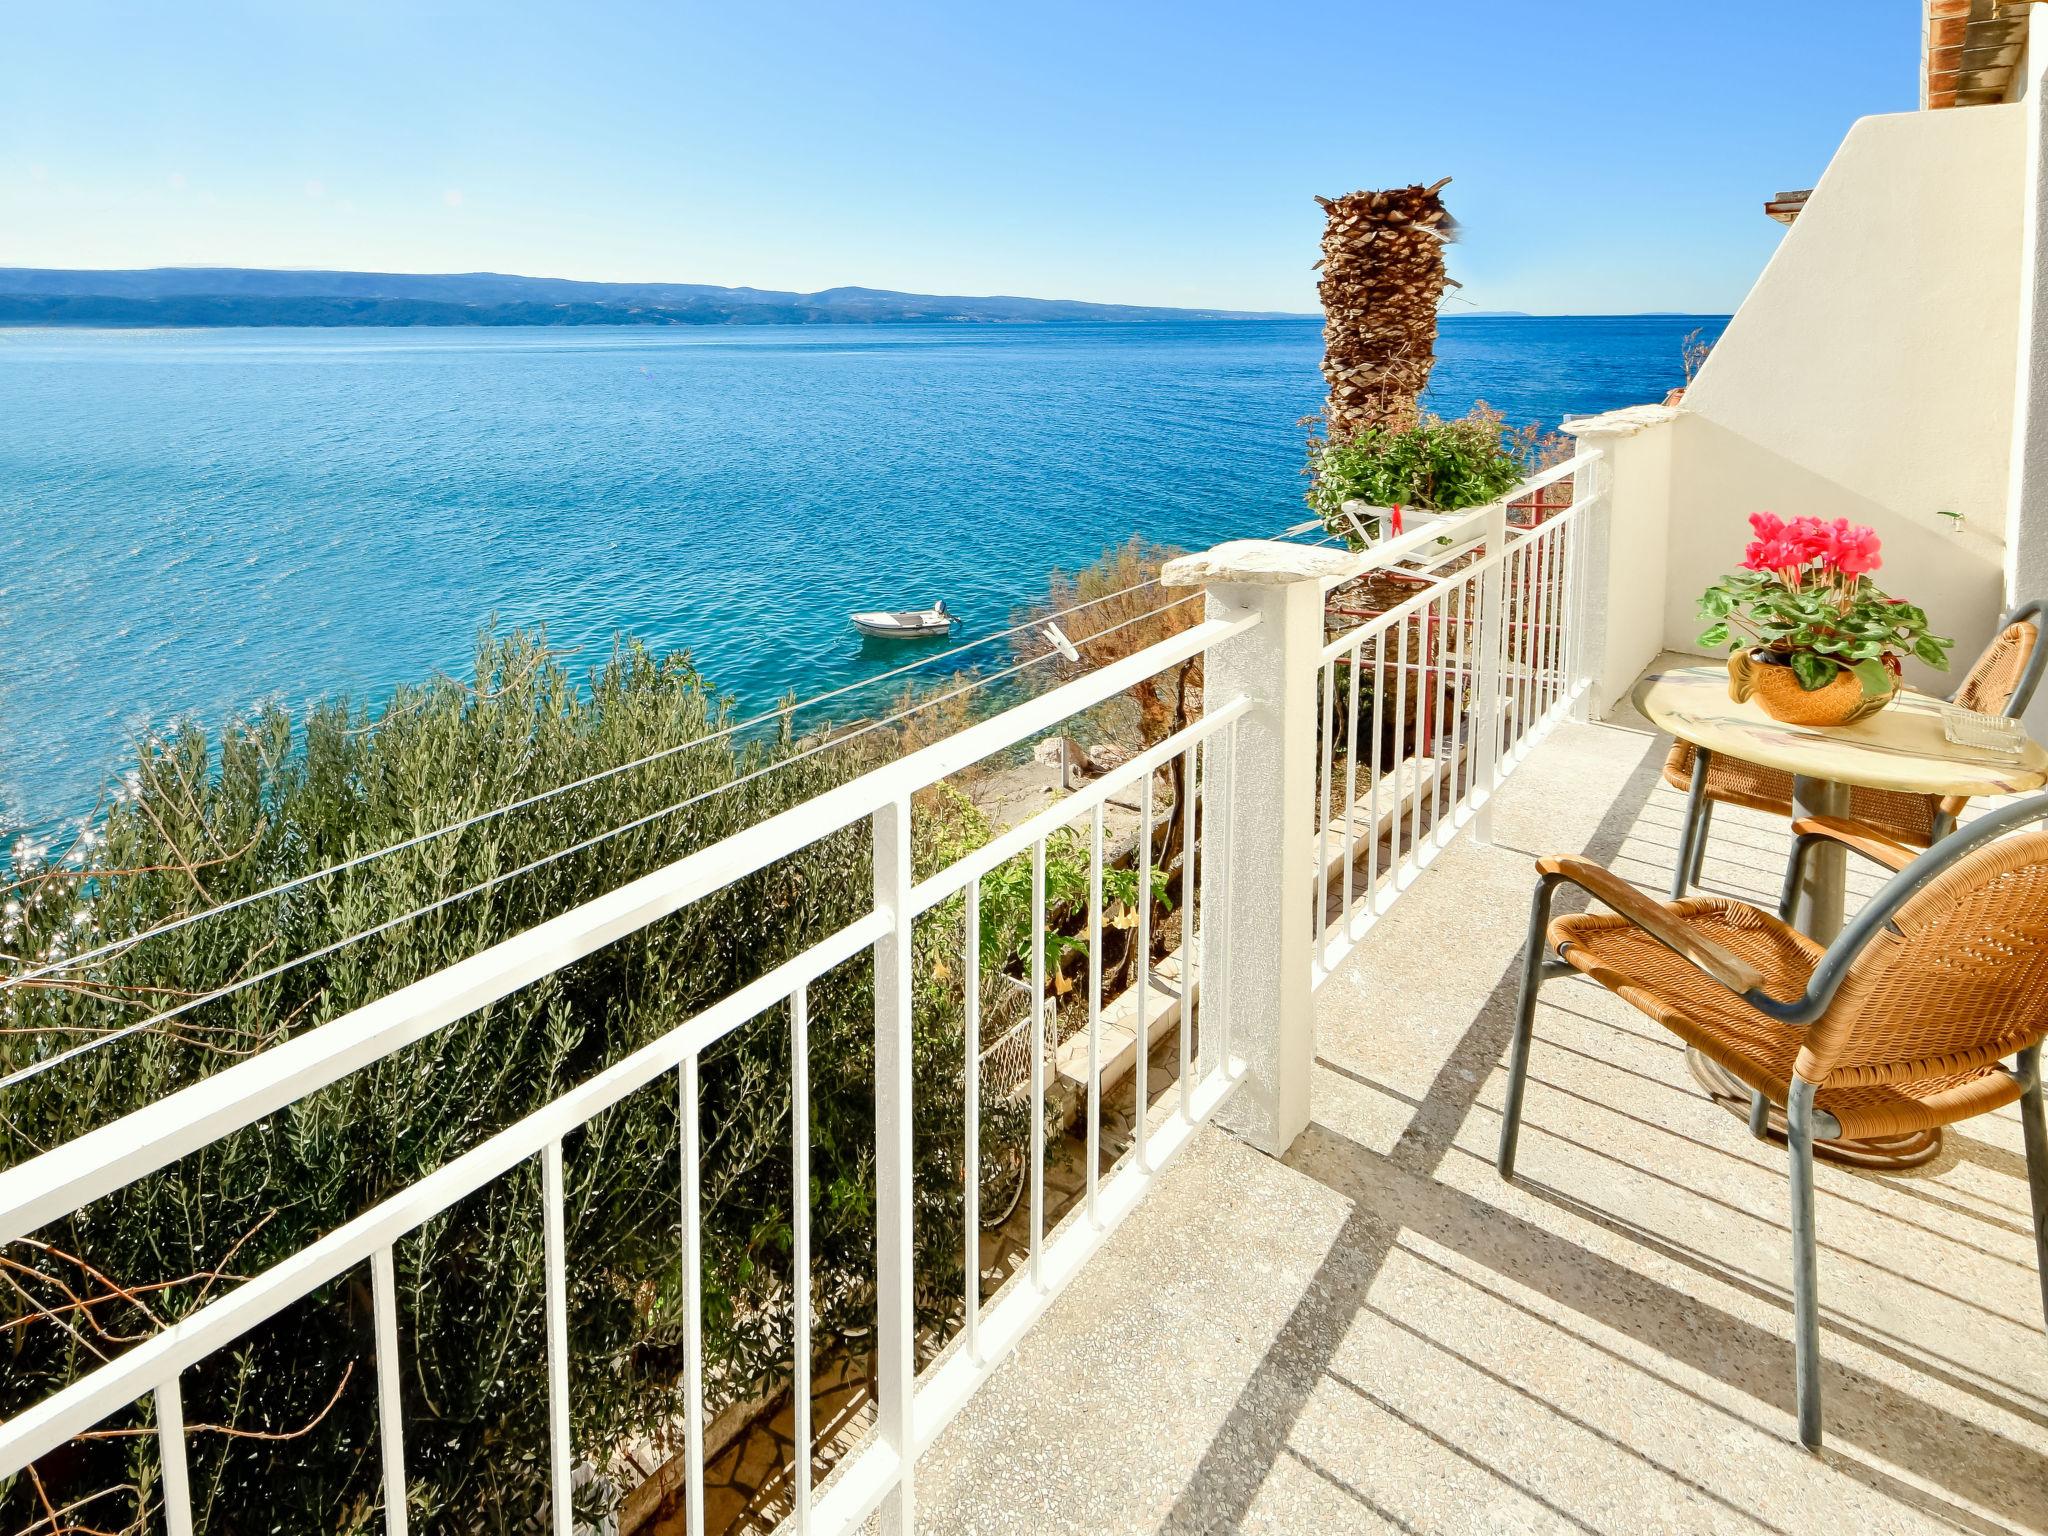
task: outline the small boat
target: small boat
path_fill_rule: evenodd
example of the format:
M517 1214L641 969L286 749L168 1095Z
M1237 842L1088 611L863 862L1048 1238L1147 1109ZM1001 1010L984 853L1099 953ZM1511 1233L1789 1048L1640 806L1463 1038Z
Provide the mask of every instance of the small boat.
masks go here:
M850 614L851 622L863 635L879 638L926 638L948 635L959 621L942 600L926 610L882 611L864 611Z

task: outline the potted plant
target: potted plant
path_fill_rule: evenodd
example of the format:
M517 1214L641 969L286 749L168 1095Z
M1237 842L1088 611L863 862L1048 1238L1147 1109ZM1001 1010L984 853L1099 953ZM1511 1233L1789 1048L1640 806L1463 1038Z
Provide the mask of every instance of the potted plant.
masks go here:
M1879 590L1870 575L1880 567L1880 543L1873 530L1838 518L1832 524L1816 517L1795 517L1789 522L1765 511L1750 516L1753 534L1739 572L1708 588L1699 601L1702 614L1713 622L1699 637L1702 645L1729 647L1730 695L1739 702L1753 697L1767 714L1792 724L1835 725L1866 717L1888 704L1898 691L1903 658L1909 653L1934 668L1946 669L1951 639L1931 634L1924 610Z

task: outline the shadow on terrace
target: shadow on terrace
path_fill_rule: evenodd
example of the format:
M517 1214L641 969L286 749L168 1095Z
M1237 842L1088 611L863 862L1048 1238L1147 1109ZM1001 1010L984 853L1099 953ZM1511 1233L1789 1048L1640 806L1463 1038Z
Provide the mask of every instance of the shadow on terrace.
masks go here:
M1580 851L1655 893L1670 878L1683 801L1658 778L1664 742L1627 722L1562 726L1501 793L1492 848L1460 839L1318 993L1314 1121L1281 1162L1208 1128L921 1463L919 1528L932 1531L2027 1531L2048 1529L2048 1378L2017 1116L2011 1109L1952 1129L1937 1160L1903 1176L1820 1167L1818 1219L1828 1448L1816 1457L1798 1448L1793 1424L1790 1259L1784 1154L1703 1098L1674 1039L1586 980L1553 983L1538 1014L1517 1183L1501 1183L1492 1163L1533 855ZM1788 842L1784 824L1724 806L1704 870L1704 890L1773 904ZM1877 885L1851 869L1851 908Z

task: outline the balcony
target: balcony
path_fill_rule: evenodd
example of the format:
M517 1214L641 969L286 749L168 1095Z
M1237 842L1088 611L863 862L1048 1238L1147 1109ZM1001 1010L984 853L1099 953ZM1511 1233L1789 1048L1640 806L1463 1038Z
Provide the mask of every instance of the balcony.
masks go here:
M1319 990L1312 1124L1279 1161L1207 1128L920 1464L921 1531L2022 1531L2048 1528L2048 1378L2018 1119L2010 1111L1951 1128L1938 1161L1910 1175L1878 1177L1821 1165L1818 1215L1828 1449L1816 1458L1795 1442L1785 1156L1703 1098L1676 1042L1590 981L1554 982L1538 1015L1516 1184L1499 1181L1492 1164L1533 853L1580 851L1660 894L1674 858L1683 799L1659 778L1665 743L1625 717L1611 726L1563 725L1501 791L1491 847L1460 839ZM1703 876L1706 891L1774 904L1788 839L1782 822L1723 806ZM1876 887L1852 873L1851 905Z
M604 1529L625 1451L577 1414L578 1355L571 1297L584 1265L571 1197L589 1123L643 1090L673 1106L668 1231L645 1282L678 1290L680 1422L665 1434L640 1530L1156 1530L2048 1529L2048 1382L2016 1114L1952 1129L1940 1160L1904 1178L1820 1169L1828 1451L1814 1457L1794 1442L1785 1159L1703 1098L1676 1043L1589 982L1558 983L1540 1013L1517 1183L1494 1175L1502 1070L1534 855L1578 851L1654 890L1674 863L1681 799L1660 781L1663 744L1639 724L1575 720L1614 680L1613 620L1634 572L1615 564L1604 454L1590 451L1496 504L1427 521L1356 556L1297 546L1226 546L1168 571L1169 585L1208 587L1205 620L598 896L0 1172L0 1242L31 1235L829 837L862 847L853 917L780 935L782 960L273 1263L194 1305L0 1422L0 1480L97 1432L147 1440L170 1536L196 1531L185 1383L340 1279L363 1318L369 1510L393 1536L409 1531L408 1456L434 1423L407 1394L404 1243L464 1200L510 1176L532 1180L544 1430L527 1453L548 1506L512 1517L562 1533ZM706 1359L704 1053L762 1016L789 1030L789 1188L811 1190L809 1002L822 977L861 962L860 1030L873 1007L873 1324L858 1373L815 1336L810 1204L792 1202L786 1422L760 1440L822 1448L793 1462L722 1440L716 1415L747 1398ZM1199 658L1203 712L1085 786L933 868L912 861L914 805L934 785ZM916 1212L934 1208L913 1150L913 1024L943 980L957 1008L963 1146L983 1148L990 1043L1019 1042L1003 1094L1063 1111L1019 1114L1016 1203L985 1223L978 1177L951 1184L970 1254L948 1304L914 1245ZM1154 849L1177 845L1176 951L1105 996L1107 807L1135 816L1128 889L1149 892ZM1703 875L1706 888L1771 904L1783 864L1783 824L1723 807ZM1048 927L1048 848L1081 849L1083 963L1064 968ZM1029 881L1025 952L983 975L983 886ZM1143 1115L1118 1110L1117 1022L1150 1044ZM1041 1004L1079 988L1063 1038L1036 1027ZM1153 903L1133 896L1124 927L1151 957Z

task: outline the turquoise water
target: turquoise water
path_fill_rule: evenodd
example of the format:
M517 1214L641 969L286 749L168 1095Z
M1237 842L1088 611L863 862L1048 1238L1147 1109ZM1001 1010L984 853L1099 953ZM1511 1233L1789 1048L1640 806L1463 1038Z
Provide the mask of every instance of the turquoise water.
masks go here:
M1319 324L1303 321L1168 324L505 330L0 331L0 825L34 825L87 807L139 731L189 713L211 722L260 698L383 691L438 668L462 668L478 623L546 624L554 641L595 662L618 630L694 651L709 677L756 706L791 688L806 695L899 665L907 653L850 631L849 609L946 601L967 619L960 640L1003 627L1054 566L1075 566L1134 531L1184 546L1274 532L1301 517L1302 418L1319 406ZM1447 320L1430 404L1450 414L1483 396L1516 420L1544 421L1658 398L1679 380L1682 336L1720 320L1654 318Z

